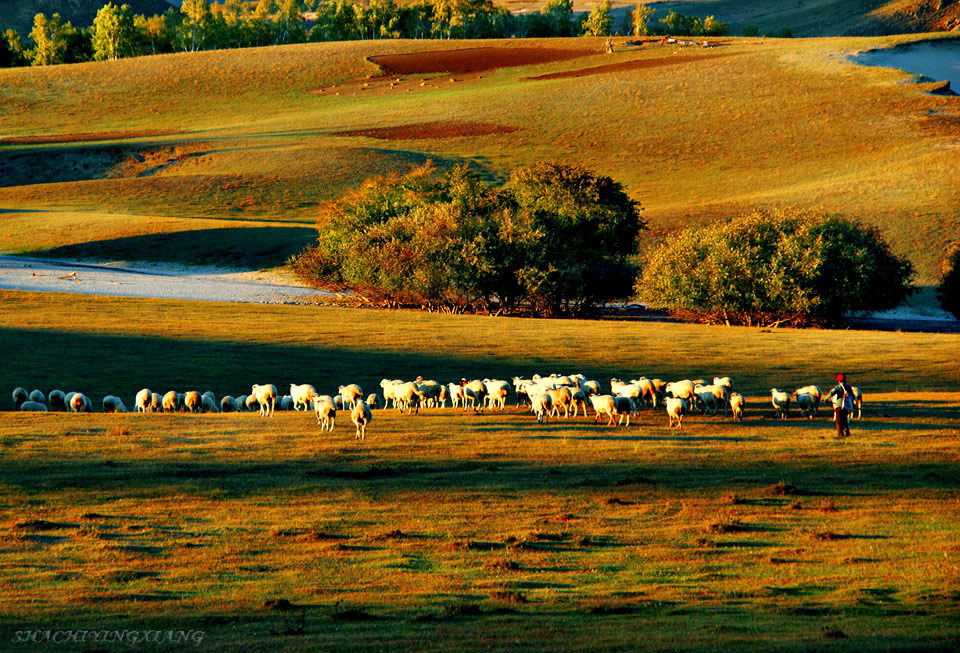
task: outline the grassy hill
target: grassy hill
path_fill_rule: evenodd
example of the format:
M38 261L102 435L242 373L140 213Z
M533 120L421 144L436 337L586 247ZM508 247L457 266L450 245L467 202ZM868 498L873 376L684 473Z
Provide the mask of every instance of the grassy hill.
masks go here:
M510 42L353 42L172 55L66 66L0 71L0 85L5 101L0 137L0 250L162 260L185 255L177 247L157 247L156 233L176 232L187 243L193 231L224 227L224 243L211 239L209 260L243 264L244 256L226 241L245 226L262 228L250 254L262 265L267 250L276 264L306 241L303 227L313 224L317 203L337 196L371 175L409 168L429 159L441 167L464 161L493 180L502 180L512 166L544 160L580 163L618 180L644 205L652 243L678 227L715 221L760 206L792 204L842 212L878 226L897 250L907 253L929 283L946 242L960 230L960 187L956 185L957 100L929 94L895 70L854 66L847 57L858 50L890 46L905 37L816 39L721 39L712 49L619 45L614 55L601 55L602 41L590 39ZM438 64L461 72L401 74L416 52L462 50L460 63ZM371 58L397 55L401 73L384 78ZM446 121L474 125L471 129L415 128ZM565 49L568 58L551 61L544 50ZM482 71L471 59L502 62ZM521 66L533 51L541 63Z

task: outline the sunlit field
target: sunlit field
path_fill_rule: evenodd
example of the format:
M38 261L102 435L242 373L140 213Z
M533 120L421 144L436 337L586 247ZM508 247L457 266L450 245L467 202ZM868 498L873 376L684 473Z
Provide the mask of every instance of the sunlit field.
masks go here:
M332 434L321 432L312 413L103 415L0 413L0 632L7 642L39 630L195 631L206 649L625 649L954 650L958 641L958 443L960 439L959 335L715 328L692 325L496 318L295 306L256 306L6 292L0 295L1 407L9 412L13 386L84 391L98 407L103 394L118 394L130 408L140 387L247 394L252 383L313 383L321 393L353 381L372 393L381 378L458 378L581 371L608 389L609 378L730 376L748 401L744 420L688 414L681 430L669 429L664 412L645 408L628 426L609 427L582 416L540 424L511 397L505 412L426 409L412 416L378 409L362 443L342 411ZM768 390L815 383L826 388L838 368L864 391L863 413L849 440L835 440L827 407L814 419L774 420ZM64 650L90 650L89 643L61 645Z

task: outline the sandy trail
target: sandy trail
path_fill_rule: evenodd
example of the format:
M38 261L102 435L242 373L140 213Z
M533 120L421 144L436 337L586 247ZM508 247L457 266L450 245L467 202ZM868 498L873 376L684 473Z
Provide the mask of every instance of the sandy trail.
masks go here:
M116 263L96 264L80 261L38 259L27 257L0 255L0 289L12 290L45 291L120 296L269 304L288 303L314 303L318 298L331 297L331 293L303 286L293 276L273 271L243 271L204 267L189 267L166 264L139 263L134 265Z

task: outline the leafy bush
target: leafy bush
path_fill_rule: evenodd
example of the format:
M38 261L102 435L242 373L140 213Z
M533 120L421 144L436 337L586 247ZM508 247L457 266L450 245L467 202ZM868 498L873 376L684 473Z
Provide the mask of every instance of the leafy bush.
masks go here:
M876 229L838 216L790 210L770 212L760 211L717 225L683 231L651 253L636 291L644 301L710 322L734 324L842 324L844 313L888 309L898 306L913 290L910 281L914 273L910 262L893 254Z
M506 188L499 190L485 186L477 175L459 166L440 176L428 165L406 174L369 180L356 192L323 208L318 223L318 243L291 261L296 271L306 278L382 294L395 301L462 310L527 312L539 315L586 314L602 302L630 295L636 274L627 258L635 253L639 231L645 227L636 205L616 182L574 166L543 164L515 169Z
M667 33L676 36L723 36L729 31L729 24L718 20L712 15L703 20L695 16L686 16L671 10L666 17L659 21L665 26Z
M947 311L960 318L960 241L956 241L949 248L941 267L941 278L936 290L941 306Z

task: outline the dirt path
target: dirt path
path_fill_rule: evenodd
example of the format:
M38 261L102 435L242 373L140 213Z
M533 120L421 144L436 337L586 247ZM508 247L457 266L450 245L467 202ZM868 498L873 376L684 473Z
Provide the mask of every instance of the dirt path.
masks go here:
M331 297L330 293L302 286L293 276L277 272L256 272L156 264L137 264L133 267L122 264L93 264L88 262L60 260L56 261L15 256L0 255L0 289L61 292L104 295L268 304L287 303L314 303L318 298Z

